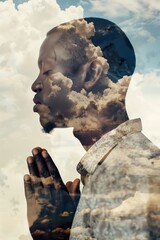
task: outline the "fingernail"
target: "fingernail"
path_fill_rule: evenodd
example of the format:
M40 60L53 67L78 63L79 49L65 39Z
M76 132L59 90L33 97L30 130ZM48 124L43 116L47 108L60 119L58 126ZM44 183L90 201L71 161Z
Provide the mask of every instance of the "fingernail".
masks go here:
M37 148L34 148L32 151L33 155L37 155L39 152Z
M24 181L30 181L30 176L29 175L25 175L24 177Z
M33 162L33 157L29 156L27 159L27 161L29 164Z
M48 156L48 152L46 151L42 151L42 156L45 158L49 157Z

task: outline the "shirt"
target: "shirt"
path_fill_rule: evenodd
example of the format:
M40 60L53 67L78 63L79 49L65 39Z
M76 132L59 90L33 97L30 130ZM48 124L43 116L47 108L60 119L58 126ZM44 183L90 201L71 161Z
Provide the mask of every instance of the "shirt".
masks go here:
M76 212L71 231L70 239L105 240L116 240L120 239L127 240L135 239L137 240L160 239L160 149L153 144L150 140L146 138L142 132L141 119L135 119L127 121L105 135L91 147L81 160L77 167L78 172L86 178L85 185L83 189L80 201Z

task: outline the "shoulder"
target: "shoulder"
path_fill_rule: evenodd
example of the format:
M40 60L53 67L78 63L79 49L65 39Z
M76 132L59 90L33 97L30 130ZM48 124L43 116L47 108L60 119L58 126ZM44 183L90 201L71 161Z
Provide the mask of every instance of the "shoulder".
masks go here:
M137 179L140 183L141 176L145 181L151 176L157 175L160 170L160 149L156 146L141 132L137 132L127 136L122 139L104 160L101 164L97 165L97 167L95 171L91 177L92 181L92 188L99 186L102 188L106 187L106 190L109 185L113 186L111 187L116 186L120 187L120 185L125 185L128 178L131 180L131 178Z

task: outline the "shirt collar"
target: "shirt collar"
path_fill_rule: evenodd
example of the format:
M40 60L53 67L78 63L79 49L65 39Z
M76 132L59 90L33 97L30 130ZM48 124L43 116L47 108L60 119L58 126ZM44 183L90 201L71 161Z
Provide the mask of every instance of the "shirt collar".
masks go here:
M137 119L129 120L121 124L116 128L109 132L103 135L102 138L97 141L87 152L82 158L77 166L77 171L83 176L89 175L93 174L98 164L100 164L107 156L116 145L120 142L123 137L129 134L133 134L133 133L142 131L142 127L141 120L140 118Z

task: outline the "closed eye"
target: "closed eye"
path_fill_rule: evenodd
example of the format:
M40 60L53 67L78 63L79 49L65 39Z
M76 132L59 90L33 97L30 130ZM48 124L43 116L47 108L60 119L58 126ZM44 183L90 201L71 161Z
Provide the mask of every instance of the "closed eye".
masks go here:
M52 71L53 70L48 70L44 72L43 71L43 75L48 76L49 76L49 75Z

